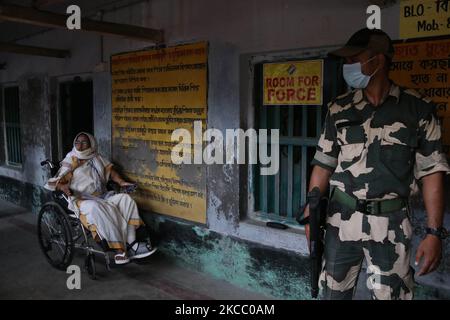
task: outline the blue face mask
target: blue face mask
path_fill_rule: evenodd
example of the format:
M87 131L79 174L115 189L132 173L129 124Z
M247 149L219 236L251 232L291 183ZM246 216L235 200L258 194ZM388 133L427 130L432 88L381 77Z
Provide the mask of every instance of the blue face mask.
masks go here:
M362 66L375 58L374 56L362 64L360 62L351 64L343 64L343 76L346 82L350 87L358 89L362 89L367 87L370 81L373 76L377 72L379 68L377 68L373 74L369 76L362 73Z

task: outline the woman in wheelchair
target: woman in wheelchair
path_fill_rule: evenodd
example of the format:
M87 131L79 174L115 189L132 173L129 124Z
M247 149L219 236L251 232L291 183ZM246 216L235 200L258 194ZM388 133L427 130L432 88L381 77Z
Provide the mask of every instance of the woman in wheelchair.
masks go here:
M66 155L56 176L48 180L46 188L52 190L59 190L65 193L69 200L69 209L79 213L82 218L86 220L89 226L94 226L100 239L105 240L110 248L118 251L114 258L116 264L124 264L130 262L130 259L138 259L146 257L155 252L157 248L152 248L148 242L136 242L136 229L144 223L139 216L136 202L127 194L108 191L106 185L110 179L122 187L133 187L134 185L123 180L117 172L113 169L113 165L96 151L97 142L93 136L83 131L75 136L72 150Z

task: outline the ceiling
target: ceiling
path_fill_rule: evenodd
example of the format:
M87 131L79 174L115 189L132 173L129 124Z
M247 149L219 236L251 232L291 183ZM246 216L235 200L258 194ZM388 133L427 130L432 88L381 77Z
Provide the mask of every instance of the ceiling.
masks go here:
M24 6L66 15L66 8L70 5L74 4L80 6L82 15L82 17L87 17L94 18L97 13L101 11L108 11L112 10L135 3L144 1L130 0L8 0L4 1L0 1L0 4ZM0 42L14 42L34 35L51 29L50 28L21 23L0 20Z

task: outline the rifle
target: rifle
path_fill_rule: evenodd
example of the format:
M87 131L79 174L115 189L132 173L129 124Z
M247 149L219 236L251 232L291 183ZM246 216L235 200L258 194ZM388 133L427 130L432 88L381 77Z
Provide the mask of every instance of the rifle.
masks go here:
M303 225L310 224L310 241L309 245L310 257L310 269L311 273L310 277L311 281L311 294L312 298L317 298L319 290L318 285L319 278L322 266L322 257L324 250L324 234L327 205L327 198L322 198L318 187L314 187L307 195L307 201L301 212L302 214L309 203L309 216L302 219L299 214L296 218L297 222Z

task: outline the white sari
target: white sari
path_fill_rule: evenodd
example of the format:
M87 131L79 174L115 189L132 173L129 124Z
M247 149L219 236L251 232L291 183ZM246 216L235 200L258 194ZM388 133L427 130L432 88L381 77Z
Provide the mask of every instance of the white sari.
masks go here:
M80 153L75 147L66 156L62 162L61 167L56 176L48 180L45 187L50 190L55 190L57 183L70 183L69 186L73 193L69 202L69 209L84 215L88 225L94 226L99 237L106 240L110 248L126 250L126 243L132 243L135 239L135 229L143 223L139 216L137 206L134 200L127 194L121 193L117 194L111 191L107 191L106 184L109 179L112 167L111 163L100 155L96 153L96 143L95 139L92 135L82 132L75 137L75 141L79 135L84 134L90 139L91 147L88 152ZM79 160L86 160L81 164Z

